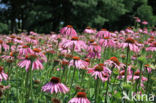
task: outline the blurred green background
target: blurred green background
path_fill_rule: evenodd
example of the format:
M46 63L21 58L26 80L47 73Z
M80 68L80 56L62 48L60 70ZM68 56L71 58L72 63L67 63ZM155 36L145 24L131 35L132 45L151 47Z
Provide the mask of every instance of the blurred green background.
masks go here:
M124 29L125 28L129 26L131 26L135 24L133 17L136 16L144 20L148 21L150 26L155 26L156 24L156 0L0 0L0 33L15 33L26 31L33 31L41 33L48 33L52 31L58 32L59 29L64 26L69 24L73 26L76 30L80 32L84 30L84 28L88 26L99 29L104 28L105 28L111 31Z

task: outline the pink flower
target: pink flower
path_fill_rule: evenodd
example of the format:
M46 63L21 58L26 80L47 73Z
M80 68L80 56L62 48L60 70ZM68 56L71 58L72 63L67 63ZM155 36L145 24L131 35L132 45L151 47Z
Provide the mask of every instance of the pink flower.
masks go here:
M78 92L77 95L78 96L73 98L67 103L90 103L90 101L88 100L85 92Z
M140 50L137 45L136 41L135 40L131 38L127 38L125 42L126 43L122 43L121 42L120 47L125 48L127 48L128 46L129 50L136 52L139 52Z
M146 51L156 51L156 41L155 41L151 43L149 47L146 48Z
M100 39L99 42L100 45L106 47L115 47L115 41L114 41L108 37L104 37L104 39Z
M34 70L38 69L36 70L43 69L43 67L42 62L44 62L42 61L47 62L47 59L44 54L40 53L41 50L37 48L33 49L33 54L26 55L25 58L20 58L23 60L19 62L18 65L18 66L22 68L25 67L25 68L27 72L30 68L31 66L32 70Z
M19 56L21 56L31 54L33 53L33 50L26 45L23 45L19 50Z
M91 34L95 34L96 32L96 31L89 27L87 27L84 31L84 33Z
M105 61L104 64L112 68L112 67L117 68L118 68L119 71L120 69L125 67L126 66L122 63L120 63L117 57L111 57L110 59Z
M64 84L60 82L60 78L54 77L52 77L50 81L51 82L49 82L43 86L42 87L42 91L52 93L50 94L61 92L59 93L64 93L64 94L68 92L69 92L69 88L67 88Z
M101 47L95 43L91 43L88 47L87 51L88 51L87 57L92 58L99 58L97 59L101 58Z
M109 33L110 32L105 29L101 29L97 34L96 36L97 38L101 38L101 39L105 37L110 37L112 35Z
M66 36L72 36L70 37L74 36L77 36L77 32L75 30L71 25L66 25L68 26L64 27L60 30L60 34Z
M148 73L151 73L152 72L152 68L149 67L149 64L145 64L147 65L143 65L145 66L145 71L146 69Z
M67 40L62 43L62 45L64 48L68 48L72 50L75 49L73 50L79 52L83 49L86 49L87 47L87 46L84 41L79 40L79 38L77 37L72 37L72 39L71 40Z
M3 79L6 80L7 80L8 76L5 72L4 74L3 67L0 67L0 83Z
M69 64L71 65L69 66L74 66L79 69L84 69L88 67L89 63L85 61L80 59L80 57L74 56L72 60L71 60Z
M99 78L100 79L104 82L107 81L111 73L111 70L104 66L104 64L97 64L99 65L95 65L93 68L89 69L88 70L89 73L93 76L94 76L95 79Z
M142 24L147 25L149 23L147 21L143 21Z
M139 23L140 21L141 23L141 21L139 17L134 17L135 21Z
M2 50L7 51L9 50L9 45L8 45L4 42L1 40L0 41L0 53L4 51Z
M28 72L29 69L31 65L31 60L28 60L24 59L24 60L19 62L18 65L18 66L22 68L25 67L26 71Z

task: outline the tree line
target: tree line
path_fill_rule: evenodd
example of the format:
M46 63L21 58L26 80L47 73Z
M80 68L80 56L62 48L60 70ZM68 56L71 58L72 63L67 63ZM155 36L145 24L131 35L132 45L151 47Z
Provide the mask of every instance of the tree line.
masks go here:
M149 25L154 26L156 25L156 0L0 0L0 33L16 33L26 31L33 31L41 33L48 33L52 31L57 32L62 27L66 25L71 25L78 31L83 31L85 27L89 26L95 28L99 29L101 28L105 28L112 31L115 30L120 30L132 25L134 25L134 21L133 17L137 16L138 17L149 22Z

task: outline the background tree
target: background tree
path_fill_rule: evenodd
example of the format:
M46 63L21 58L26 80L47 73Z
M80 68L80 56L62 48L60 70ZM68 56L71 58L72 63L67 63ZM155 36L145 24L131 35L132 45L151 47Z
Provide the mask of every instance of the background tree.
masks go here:
M42 33L48 33L52 31L58 32L58 31L61 27L69 24L74 26L77 30L81 32L86 26L90 26L97 29L106 28L113 31L114 30L120 30L126 28L127 26L131 26L135 24L134 23L133 17L136 16L140 17L143 20L147 20L151 26L152 26L156 25L156 1L154 0L0 0L0 33L9 33L27 31L31 31L31 30Z

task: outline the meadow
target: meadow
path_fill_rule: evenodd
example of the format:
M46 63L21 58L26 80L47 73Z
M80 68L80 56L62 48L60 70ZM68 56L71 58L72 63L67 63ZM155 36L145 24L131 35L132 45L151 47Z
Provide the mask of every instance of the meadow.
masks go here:
M49 34L39 34L31 31L30 34L24 33L5 35L0 34L0 103L135 103L139 101L143 103L150 103L154 102L156 90L156 42L156 33L155 29L148 27L148 21L143 21L140 27L136 26L127 28L124 30L111 32L105 29L97 30L88 26L82 33L77 33L74 27L68 25L62 28L59 33L52 32ZM135 18L138 24L140 19Z

